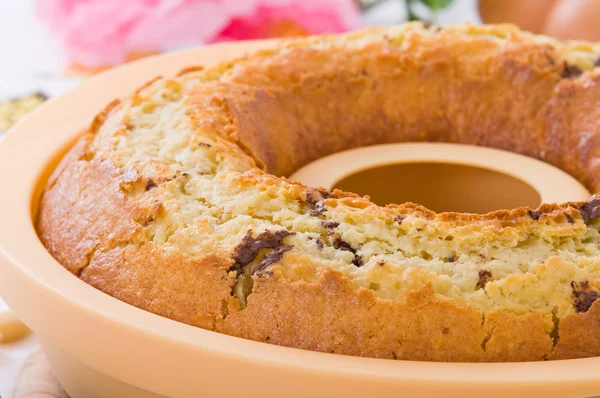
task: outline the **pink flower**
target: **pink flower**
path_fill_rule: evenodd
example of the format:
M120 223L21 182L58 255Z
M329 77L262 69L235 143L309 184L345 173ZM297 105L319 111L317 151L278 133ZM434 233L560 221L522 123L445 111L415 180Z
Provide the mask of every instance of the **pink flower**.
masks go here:
M352 0L126 0L37 0L38 13L63 43L71 60L90 67L122 63L132 52L151 52L194 44L228 40L250 39L330 32L335 33L354 29L360 26L360 15Z
M254 2L258 5L252 12L242 16L233 18L228 26L218 35L217 40L233 40L256 39L267 37L294 36L298 33L310 34L327 33L338 33L356 29L361 23L360 16L353 1L343 0L264 0Z

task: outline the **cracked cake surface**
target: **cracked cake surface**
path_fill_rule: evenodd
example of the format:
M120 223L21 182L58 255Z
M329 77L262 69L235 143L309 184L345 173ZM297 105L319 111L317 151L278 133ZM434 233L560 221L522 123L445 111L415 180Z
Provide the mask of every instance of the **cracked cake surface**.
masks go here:
M41 240L56 259L77 277L117 299L169 318L214 331L274 344L340 354L427 361L525 361L600 356L600 232L600 199L497 211L487 214L435 213L412 202L381 207L356 194L304 186L285 178L304 165L326 155L351 148L391 142L434 141L490 146L541 159L570 173L593 192L600 192L600 92L599 43L561 42L519 31L511 25L429 27L411 22L398 27L370 29L344 35L314 37L286 42L275 48L206 68L188 67L177 76L154 79L127 98L116 100L100 113L50 177L39 210L37 227Z

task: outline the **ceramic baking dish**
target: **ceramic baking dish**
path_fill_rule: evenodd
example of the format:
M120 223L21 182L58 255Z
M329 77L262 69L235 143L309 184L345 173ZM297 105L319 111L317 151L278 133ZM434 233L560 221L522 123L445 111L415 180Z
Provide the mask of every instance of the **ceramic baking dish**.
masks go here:
M494 363L487 364L411 362L351 357L305 351L249 341L200 329L157 316L121 302L87 285L61 267L46 251L36 236L33 219L44 182L60 157L73 142L77 134L103 106L117 96L125 95L157 74L172 75L186 65L213 63L259 47L271 46L273 42L252 42L243 44L227 44L155 57L120 67L88 80L78 88L43 105L11 131L0 145L0 293L22 320L37 333L54 372L72 398L205 397L359 397L371 396L384 397L588 397L600 395L600 358L530 363Z

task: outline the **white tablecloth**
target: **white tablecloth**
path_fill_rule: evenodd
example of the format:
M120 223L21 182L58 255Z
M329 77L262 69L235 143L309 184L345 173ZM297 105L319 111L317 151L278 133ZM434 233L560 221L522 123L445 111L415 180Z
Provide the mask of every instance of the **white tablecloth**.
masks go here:
M0 348L0 397L5 398L11 398L12 392L17 375L25 360L37 345L37 340L33 334L31 334L26 338L14 343L1 345ZM0 311L1 311L7 308L6 304L0 298Z

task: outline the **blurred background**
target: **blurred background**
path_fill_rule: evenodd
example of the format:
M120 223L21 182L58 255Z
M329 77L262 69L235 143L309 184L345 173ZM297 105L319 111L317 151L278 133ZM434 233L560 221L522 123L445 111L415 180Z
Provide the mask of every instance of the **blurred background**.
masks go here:
M0 132L5 131L20 117L49 97L54 96L80 83L85 77L119 64L152 54L222 41L299 36L329 32L338 33L369 26L398 24L408 19L421 19L442 24L469 22L480 23L475 0L224 0L0 0L0 47L2 54L0 65Z
M564 39L600 40L600 0L0 0L0 48L2 56L0 63L0 137L20 118L49 98L57 95L77 85L90 76L125 62L167 51L225 41L300 36L330 32L338 33L370 26L395 25L407 20L418 20L441 25L464 23L515 23L523 29ZM18 343L0 344L0 397L9 397L17 374L25 358L37 343L32 335ZM7 309L0 298L0 312Z

